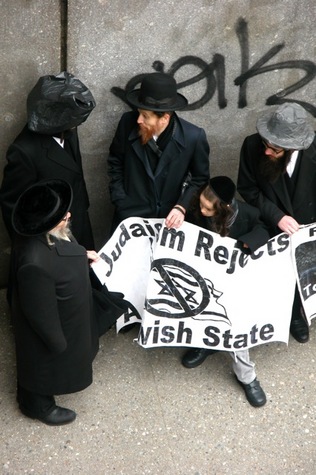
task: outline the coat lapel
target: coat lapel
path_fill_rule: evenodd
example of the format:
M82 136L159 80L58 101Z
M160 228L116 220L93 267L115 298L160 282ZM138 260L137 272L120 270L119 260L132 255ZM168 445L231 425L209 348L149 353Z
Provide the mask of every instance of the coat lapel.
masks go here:
M156 170L154 175L151 168L145 151L145 147L141 143L138 133L137 128L134 128L129 137L129 139L132 143L131 145L134 151L143 164L145 168L146 172L150 178L154 180L170 162L170 161L175 159L182 151L185 145L185 142L183 132L176 117L175 129L172 137L166 148L159 159Z
M286 210L288 211L289 215L293 215L293 206L287 188L285 180L283 176L282 176L274 183L269 185L273 188L273 189L275 193L283 204Z
M75 241L58 240L54 240L55 244L55 248L58 255L62 257L73 256L86 256L86 250Z
M62 167L67 168L77 173L81 173L80 167L68 153L57 143L53 137L44 137L43 135L42 144L43 148L46 150L46 155L48 159L53 161Z
M315 173L315 164L313 161L313 155L314 151L311 146L310 148L303 152L300 163L300 167L298 172L297 183L294 194L293 199L293 207L296 209L300 207L305 200L306 193L308 193L314 179Z
M299 169L292 202L287 191L284 177L281 177L276 183L271 185L277 195L288 211L289 214L293 216L295 214L295 210L301 207L305 201L306 193L308 193L314 179L315 173L315 165L313 157L315 152L314 148L311 146L310 148L303 152L300 161Z
M161 156L156 169L156 175L159 175L165 167L169 164L171 160L175 160L183 150L185 146L185 142L183 132L178 122L177 117L175 123L175 128L171 139L166 148Z
M132 131L129 136L129 139L131 143L131 145L136 155L143 164L144 167L148 176L152 179L154 179L154 177L146 155L145 149L143 145L141 143L138 133L137 127L135 127Z

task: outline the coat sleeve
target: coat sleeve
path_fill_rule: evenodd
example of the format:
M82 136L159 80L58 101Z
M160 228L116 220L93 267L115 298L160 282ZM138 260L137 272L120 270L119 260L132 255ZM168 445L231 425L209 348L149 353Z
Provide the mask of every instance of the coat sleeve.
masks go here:
M238 242L241 243L240 249L249 254L255 251L260 247L264 245L270 238L269 233L267 228L260 218L260 213L258 209L246 203L239 203L240 212L240 216L238 217L241 221L241 228L244 228L242 234L237 237ZM247 248L242 247L246 243Z
M204 129L198 127L198 133L195 139L195 145L192 157L189 168L189 179L186 187L183 191L182 195L179 197L178 204L182 205L186 209L188 209L192 196L196 190L208 181L210 175L209 166L209 159L210 149Z
M25 317L32 328L50 351L57 354L62 352L66 349L67 343L63 331L58 310L58 304L56 296L55 283L51 276L41 268L32 264L23 265L18 271L17 278L18 298L22 313Z
M131 130L132 121L128 118L131 113L127 113L122 116L117 128L109 150L108 164L109 187L111 202L115 205L126 197L126 193L124 185L124 164L126 152L126 148L129 134ZM134 126L136 123L137 114L133 114L134 120Z
M285 214L267 195L266 191L263 189L263 185L268 188L269 184L264 182L263 178L259 176L258 164L259 156L259 150L258 152L259 142L254 140L256 136L246 137L243 143L240 154L240 159L237 183L237 190L246 202L258 208L259 208L263 221L269 226L276 226L280 220Z
M5 225L10 236L12 237L13 233L13 227L12 229L11 219L13 208L20 194L29 186L37 181L37 172L32 162L24 151L17 144L13 143L9 148L6 156L7 162L4 170L3 179L0 191L0 200L3 218Z

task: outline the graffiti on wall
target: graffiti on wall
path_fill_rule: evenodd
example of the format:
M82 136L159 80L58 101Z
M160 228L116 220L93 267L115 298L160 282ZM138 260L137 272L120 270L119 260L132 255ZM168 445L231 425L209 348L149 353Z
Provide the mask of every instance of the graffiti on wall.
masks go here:
M236 34L239 42L241 55L241 72L239 76L235 78L234 84L239 87L238 108L242 108L246 107L248 103L247 96L247 88L249 80L253 77L259 75L282 69L292 69L303 70L305 74L300 80L270 96L266 100L266 105L272 105L281 104L285 102L296 102L300 104L316 118L316 107L307 102L287 98L287 96L302 88L315 78L316 74L316 64L308 60L293 60L280 62L276 62L272 64L265 65L285 47L285 43L278 44L269 49L254 65L250 66L249 61L250 53L248 29L247 23L244 18L239 18L235 26ZM196 83L202 80L206 80L205 93L197 100L188 104L185 110L195 110L201 108L211 100L217 91L217 100L218 106L221 110L227 106L227 100L225 94L225 57L220 54L214 54L212 62L208 63L202 59L198 57L190 55L181 57L172 64L169 70L165 70L165 66L162 61L156 60L152 65L155 72L164 72L174 76L182 67L190 65L194 66L200 70L198 74L184 81L178 83L178 90ZM126 103L126 93L134 88L139 84L146 73L135 76L129 80L124 89L117 87L111 89L112 93Z

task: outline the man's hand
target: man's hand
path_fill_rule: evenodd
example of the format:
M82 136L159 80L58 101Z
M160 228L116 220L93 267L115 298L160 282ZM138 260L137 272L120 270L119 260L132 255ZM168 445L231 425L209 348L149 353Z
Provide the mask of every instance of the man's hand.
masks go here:
M86 251L87 255L89 261L93 261L90 263L93 263L99 261L101 259L99 255L98 255L96 251L92 250L88 250Z
M182 224L185 218L185 210L182 206L178 205L176 205L176 207L172 209L168 215L165 220L165 224L168 229L173 228L179 228Z
M291 235L298 231L299 229L299 225L295 219L290 216L286 215L278 222L278 226L281 230L289 235Z

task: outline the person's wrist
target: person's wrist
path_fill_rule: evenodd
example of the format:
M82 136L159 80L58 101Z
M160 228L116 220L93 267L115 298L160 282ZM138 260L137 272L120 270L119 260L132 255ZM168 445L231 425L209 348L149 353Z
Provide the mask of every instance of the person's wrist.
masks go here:
M177 209L178 210L185 216L186 212L185 209L178 205L177 205L173 207L173 209Z

